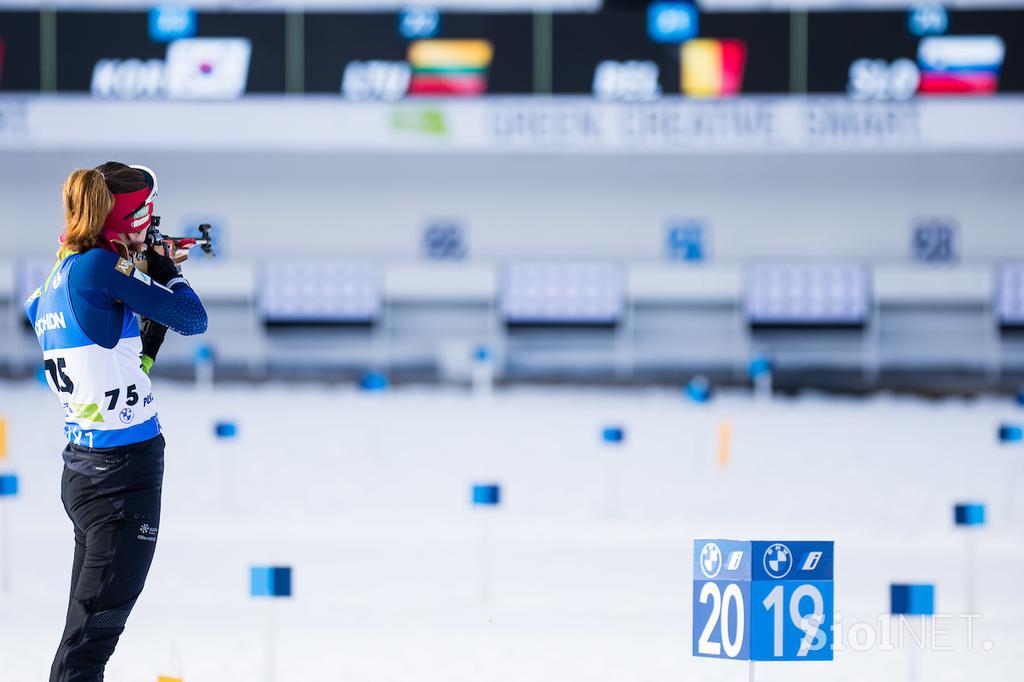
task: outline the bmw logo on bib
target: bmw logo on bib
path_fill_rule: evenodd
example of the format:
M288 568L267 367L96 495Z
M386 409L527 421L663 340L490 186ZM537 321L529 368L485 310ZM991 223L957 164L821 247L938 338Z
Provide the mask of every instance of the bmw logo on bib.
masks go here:
M132 410L130 407L126 407L121 410L119 414L119 418L122 422L126 424L130 423L133 419L134 415Z

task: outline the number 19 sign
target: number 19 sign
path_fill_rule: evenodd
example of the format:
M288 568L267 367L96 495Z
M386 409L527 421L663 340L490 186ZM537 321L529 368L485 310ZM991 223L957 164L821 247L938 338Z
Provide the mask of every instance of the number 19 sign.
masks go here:
M832 660L833 590L833 541L766 541L696 540L694 546L693 617L693 655L699 656L758 661Z

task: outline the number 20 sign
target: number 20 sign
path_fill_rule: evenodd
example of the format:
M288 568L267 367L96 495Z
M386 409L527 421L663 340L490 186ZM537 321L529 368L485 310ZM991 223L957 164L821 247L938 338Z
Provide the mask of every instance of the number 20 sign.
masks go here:
M693 655L699 656L761 661L832 660L833 590L833 541L766 541L696 540L694 546L693 617Z

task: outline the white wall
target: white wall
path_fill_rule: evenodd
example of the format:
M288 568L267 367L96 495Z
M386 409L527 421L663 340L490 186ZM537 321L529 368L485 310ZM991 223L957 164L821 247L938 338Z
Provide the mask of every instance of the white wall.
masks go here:
M703 217L712 228L714 256L719 259L830 258L900 261L908 256L910 223L920 215L954 215L961 225L961 253L965 261L1024 259L1024 182L1024 155L909 155L654 157L592 156L581 157L237 154L208 156L180 153L110 153L104 155L53 152L5 153L0 161L0 257L50 254L61 226L60 185L71 168L94 165L110 158L148 164L158 171L162 193L158 205L167 233L179 232L185 216L215 215L227 220L234 256L330 254L400 258L417 257L422 224L430 216L459 218L469 228L471 256L493 258L517 255L619 257L643 260L660 258L667 217Z

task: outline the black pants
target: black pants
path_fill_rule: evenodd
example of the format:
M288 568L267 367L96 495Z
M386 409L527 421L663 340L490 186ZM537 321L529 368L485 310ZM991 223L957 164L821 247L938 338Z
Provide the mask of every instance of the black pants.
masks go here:
M70 598L65 630L51 669L50 682L100 682L103 678L105 665L113 652L130 613L143 588L154 554L159 526L165 438L160 435L148 441L118 448L94 449L69 444L63 453L65 464L62 482L62 501L74 526L75 546Z

